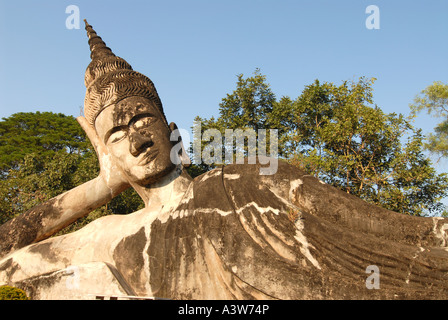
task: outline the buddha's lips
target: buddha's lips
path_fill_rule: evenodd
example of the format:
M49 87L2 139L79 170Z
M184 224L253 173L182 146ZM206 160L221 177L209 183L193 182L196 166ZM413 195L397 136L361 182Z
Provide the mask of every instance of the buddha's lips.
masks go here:
M139 155L140 159L138 163L140 165L145 165L152 161L157 157L158 153L159 153L157 149L151 148L149 148L148 150L143 153Z

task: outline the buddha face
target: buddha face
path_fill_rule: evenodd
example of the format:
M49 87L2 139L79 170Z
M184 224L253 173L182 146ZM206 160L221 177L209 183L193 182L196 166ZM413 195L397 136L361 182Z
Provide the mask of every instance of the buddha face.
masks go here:
M106 107L98 116L95 122L95 128L101 141L105 144L117 165L121 168L126 175L130 183L135 183L143 186L154 183L174 169L175 167L170 158L170 152L173 145L170 139L170 135L171 131L165 122L162 114L152 101L146 98L140 97L129 97L120 101L116 104Z

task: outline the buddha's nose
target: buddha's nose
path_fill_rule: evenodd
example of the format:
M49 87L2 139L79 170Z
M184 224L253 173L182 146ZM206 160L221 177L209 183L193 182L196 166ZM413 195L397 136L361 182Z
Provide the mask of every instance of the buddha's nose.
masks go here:
M143 135L138 132L138 131L131 129L131 131L129 134L130 147L130 151L133 156L137 156L142 152L153 145L153 142L151 138Z

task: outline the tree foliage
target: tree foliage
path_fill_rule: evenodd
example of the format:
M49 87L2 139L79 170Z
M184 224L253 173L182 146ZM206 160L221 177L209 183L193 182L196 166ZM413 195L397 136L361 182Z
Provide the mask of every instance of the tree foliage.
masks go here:
M361 78L357 83L344 82L339 86L327 83L321 84L317 81L305 89L292 106L295 117L293 124L295 133L292 137L296 151L292 156L292 162L330 184L370 202L394 211L416 215L444 213L444 206L440 201L446 194L448 186L448 177L444 174L437 174L430 161L423 153L423 137L420 130L414 129L406 117L394 113L386 114L377 106L373 104L373 84L375 79Z
M262 75L258 68L252 77L245 79L243 74L238 75L237 86L235 91L221 100L219 111L220 111L219 124L229 129L251 128L255 130L264 129L271 127L269 116L272 112L276 98L270 87L266 82L266 76Z
M198 116L194 119L196 123L201 123L201 131L196 133L197 128L193 128L193 135L195 140L199 137L203 137L204 132L210 129L214 129L218 130L224 139L227 130L234 130L238 129L242 131L251 130L255 133L255 136L258 140L258 130L272 128L279 129L278 122L278 117L272 117L276 98L270 87L266 82L266 76L262 75L257 68L252 77L244 78L244 74L238 74L237 79L236 89L224 98L219 105L219 119L213 118L205 119ZM205 172L225 162L219 163L207 164L202 161L199 163L195 163L188 169L191 176L196 176ZM207 143L202 143L200 149L202 154ZM247 137L244 141L245 147L244 151L247 155ZM222 148L222 158L224 161L226 149ZM233 154L236 154L236 143L233 143ZM279 152L282 152L284 146L279 146ZM267 145L269 148L269 135L267 135ZM224 141L218 142L224 146Z
M29 298L24 290L15 287L4 285L6 286L0 286L0 300L29 300Z
M415 115L419 112L424 110L429 114L437 118L441 118L442 120L434 129L434 133L430 133L427 138L427 142L425 144L425 148L441 157L448 157L448 84L437 81L427 87L414 99L414 103L410 105L413 115Z
M50 156L62 149L68 153L82 153L90 150L90 146L83 131L72 116L67 116L61 113L57 114L50 112L42 112L30 113L18 113L14 114L0 122L0 173L3 177L9 169L17 169L18 163L28 154L35 153L42 156Z

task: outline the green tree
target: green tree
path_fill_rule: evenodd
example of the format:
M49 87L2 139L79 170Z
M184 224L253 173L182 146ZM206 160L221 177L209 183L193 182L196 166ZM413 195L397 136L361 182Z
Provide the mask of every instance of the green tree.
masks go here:
M323 181L370 202L394 211L415 215L442 214L446 208L440 201L446 196L448 188L448 177L444 174L437 174L430 161L423 153L423 137L420 130L416 130L403 115L385 114L373 102L373 84L375 79L361 78L357 83L344 82L339 86L327 83L322 84L318 81L307 87L294 103L295 122L291 124L296 133L292 138L297 149L291 161L306 171L318 177Z
M437 118L441 118L442 120L434 129L435 132L428 135L427 140L425 144L425 148L433 153L438 155L441 157L448 157L448 85L438 81L430 85L426 88L414 99L414 103L410 105L410 107L414 116L419 112L423 110L427 110L427 113Z
M200 132L194 132L199 128L193 128L193 137L197 144L198 137L202 137L204 132L210 129L214 129L218 130L222 137L225 137L227 129L246 131L251 130L255 133L255 137L258 138L258 130L273 128L278 129L279 117L271 117L276 103L276 98L270 87L266 82L266 76L261 74L260 70L257 68L252 77L245 78L242 73L237 76L236 90L224 97L219 105L219 118L204 119L198 116L194 119L196 123L201 123ZM194 163L188 170L194 177L209 170L222 163L205 164L202 160L201 163ZM247 155L247 136L244 140L245 145L244 150L239 150ZM200 144L201 155L205 147L208 142ZM236 155L236 143L233 143L232 155ZM224 163L226 149L222 148L222 158ZM269 134L267 134L267 146L269 149ZM218 142L224 146L224 141Z
M237 87L235 91L223 98L219 106L220 117L219 118L219 123L229 129L251 128L255 130L264 129L271 127L269 122L270 118L276 98L270 87L266 82L266 76L261 74L257 68L252 77L245 79L243 74L238 75Z
M3 285L5 286L0 286L0 300L30 300L27 296L25 291L21 289L15 287L9 286Z
M0 121L0 177L5 177L9 169L16 169L19 162L24 159L25 155L35 153L43 156L47 155L51 155L58 151L63 150L69 153L82 153L90 150L90 144L87 140L83 131L76 121L74 117L50 112L40 112L30 113L16 113Z

